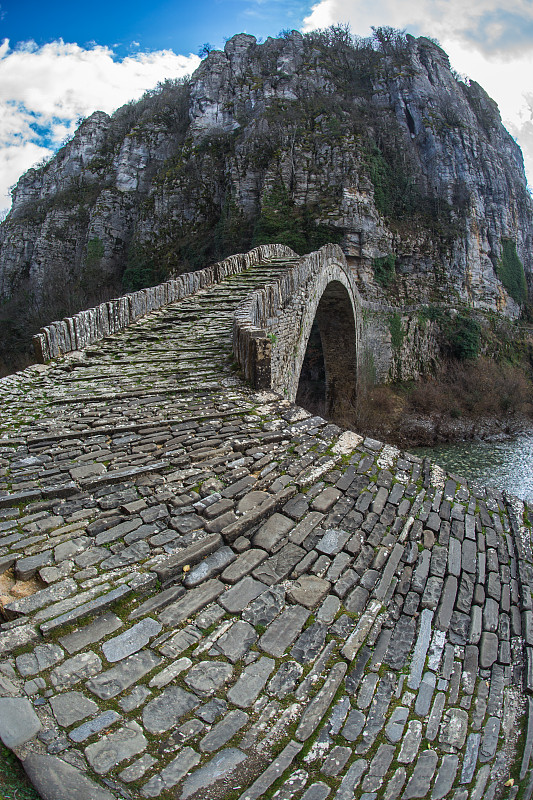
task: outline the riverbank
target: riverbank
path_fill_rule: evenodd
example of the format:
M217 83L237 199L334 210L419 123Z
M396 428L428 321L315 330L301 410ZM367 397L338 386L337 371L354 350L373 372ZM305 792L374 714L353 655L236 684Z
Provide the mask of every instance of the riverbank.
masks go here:
M354 421L358 430L405 448L473 440L499 440L533 431L533 383L528 371L521 367L501 364L482 358L472 362L451 362L443 365L438 375L427 377L418 382L376 386L361 395Z
M457 419L443 414L421 415L407 414L399 419L395 426L377 426L372 430L372 434L403 448L408 449L414 447L434 446L440 444L474 441L496 442L514 438L523 434L533 433L533 418L527 415L515 414L500 418L485 416L474 416Z

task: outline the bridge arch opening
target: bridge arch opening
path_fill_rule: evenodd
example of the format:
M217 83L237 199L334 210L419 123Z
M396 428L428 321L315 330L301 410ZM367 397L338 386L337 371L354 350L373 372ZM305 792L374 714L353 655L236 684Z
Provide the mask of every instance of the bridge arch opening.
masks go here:
M319 302L308 340L305 354L300 372L296 402L314 413L318 413L331 420L348 423L354 416L356 400L357 353L356 328L352 303L347 290L340 281L332 281L327 286Z
M314 414L326 417L326 382L324 356L319 328L315 318L312 325L300 374L296 399L296 403Z

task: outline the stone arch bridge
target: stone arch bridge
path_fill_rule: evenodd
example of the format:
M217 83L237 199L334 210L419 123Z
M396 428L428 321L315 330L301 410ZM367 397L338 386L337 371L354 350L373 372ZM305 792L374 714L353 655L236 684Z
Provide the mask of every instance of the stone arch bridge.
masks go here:
M296 399L300 376L313 323L317 324L322 347L326 379L326 406L328 418L347 416L356 405L357 385L361 380L363 344L363 306L354 277L339 246L329 245L299 261L276 281L251 293L239 307L235 313L233 348L245 376L255 388L273 389L293 403ZM381 349L386 350L386 336Z
M533 650L530 509L493 489L476 487L414 456L343 429L292 404L314 318L322 337L329 408L353 402L364 359L380 328L358 294L341 252L330 246L301 260L280 246L269 246L50 325L35 343L44 362L1 381L0 496L0 738L18 756L37 791L45 800L106 800L128 798L325 800L466 799L531 797ZM391 363L391 344L384 335L374 351L378 371ZM233 351L249 383L242 382L232 356Z

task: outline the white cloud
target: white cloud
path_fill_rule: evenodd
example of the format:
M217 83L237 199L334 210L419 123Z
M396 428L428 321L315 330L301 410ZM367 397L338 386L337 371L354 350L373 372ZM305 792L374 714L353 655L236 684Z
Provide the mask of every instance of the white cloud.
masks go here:
M364 36L370 35L371 26L386 25L407 30L414 35L425 35L437 38L450 57L452 66L460 72L477 81L499 105L503 121L522 148L529 181L533 186L533 96L531 92L531 76L533 72L533 4L528 0L507 0L503 11L499 0L473 0L465 4L464 0L421 0L416 3L408 0L319 0L304 21L303 30L308 31L340 23L349 23L354 33Z
M388 25L399 28L408 28L410 32L429 35L439 38L461 40L489 53L511 51L516 52L517 47L526 47L533 42L533 7L530 0L507 0L504 11L499 0L474 0L466 5L463 0L423 0L415 4L410 0L320 0L312 9L310 15L304 19L304 30L310 30L340 22L349 22L357 33L365 35L370 31L370 26Z
M138 97L161 81L170 78L180 77L193 71L201 61L196 55L182 56L168 50L134 54L118 61L110 48L95 45L89 48L82 48L76 44L57 41L39 47L33 42L24 43L12 51L6 39L0 46L0 208L9 206L10 200L8 189L26 170L44 157L51 155L64 139L73 134L78 119L99 110L111 113L122 104Z

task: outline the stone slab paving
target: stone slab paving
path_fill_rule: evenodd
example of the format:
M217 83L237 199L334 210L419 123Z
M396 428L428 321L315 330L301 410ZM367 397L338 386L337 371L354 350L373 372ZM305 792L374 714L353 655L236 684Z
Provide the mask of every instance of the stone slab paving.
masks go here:
M281 274L290 262L271 260L150 315L119 334L48 365L30 368L1 381L0 484L0 739L17 754L43 799L178 798L309 800L374 800L515 798L520 785L531 793L533 642L531 508L494 490L473 486L407 453L343 430L268 393L255 393L240 381L230 353L233 310L251 290Z

